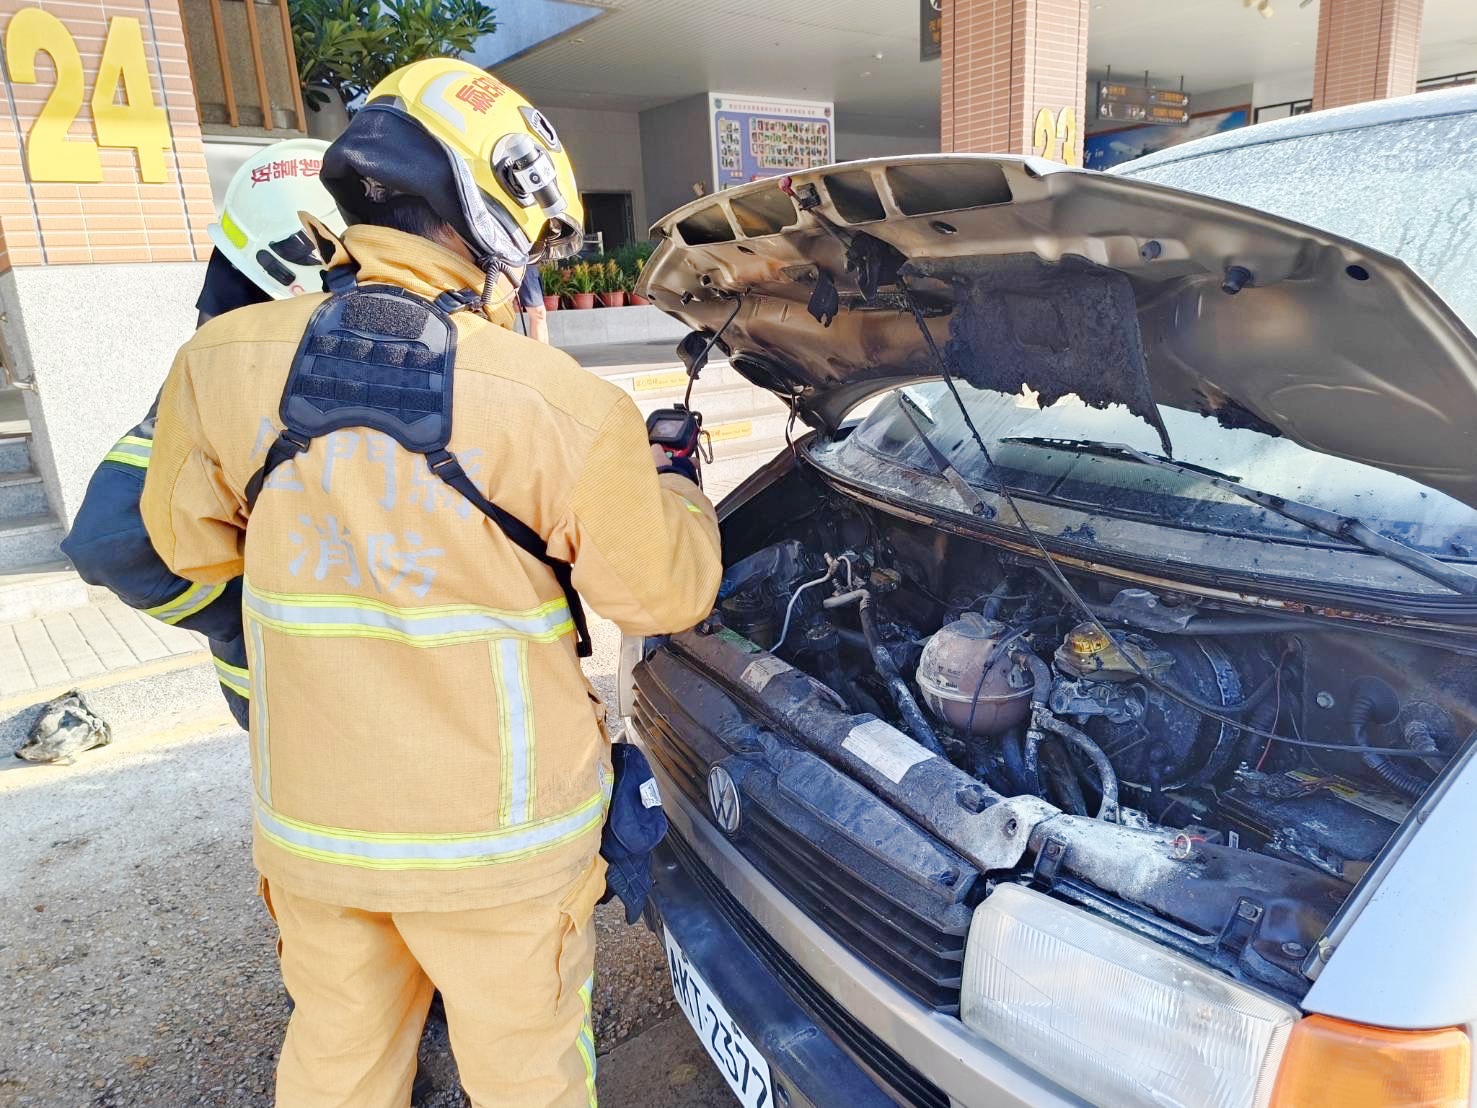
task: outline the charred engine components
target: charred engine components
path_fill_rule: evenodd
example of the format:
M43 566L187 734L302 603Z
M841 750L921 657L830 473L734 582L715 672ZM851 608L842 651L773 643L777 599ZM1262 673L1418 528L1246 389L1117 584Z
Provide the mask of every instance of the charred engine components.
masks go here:
M1122 682L1137 680L1144 673L1154 676L1173 665L1173 657L1162 651L1155 650L1152 642L1139 635L1123 634L1109 638L1095 623L1081 623L1071 631L1057 650L1054 659L1057 669L1065 675L1097 681Z
M786 601L791 594L791 584L805 572L807 560L804 549L798 541L790 540L764 548L732 565L725 574L719 592L718 606L724 625L763 647L770 648L778 637Z
M968 612L935 633L926 643L915 675L924 701L932 713L962 733L975 736L996 735L1023 724L1029 714L1032 679L1027 669L1010 657L1009 645L1015 635L1007 625L974 612Z
M1226 651L1210 639L1186 636L1160 638L1136 632L1113 631L1109 636L1092 623L1078 625L1065 638L1053 657L1058 676L1051 689L1049 708L1054 715L1073 719L1108 755L1123 780L1153 789L1181 787L1193 780L1204 766L1229 762L1241 736L1235 729L1212 721L1184 700L1224 712L1239 705L1244 681ZM1164 693L1164 686L1182 694L1177 698Z
M1236 838L1229 844L1310 863L1331 875L1352 881L1358 879L1407 814L1407 807L1396 799L1372 791L1347 780L1301 770L1269 775L1244 768L1235 775L1235 785L1220 794L1221 815Z

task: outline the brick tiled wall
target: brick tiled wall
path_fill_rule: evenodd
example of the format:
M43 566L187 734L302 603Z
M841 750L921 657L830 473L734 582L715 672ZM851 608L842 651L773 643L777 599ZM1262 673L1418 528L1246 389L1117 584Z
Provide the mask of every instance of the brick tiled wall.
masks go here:
M1043 107L1055 114L1070 108L1077 126L1062 152L1059 144L1045 156L1081 164L1087 52L1088 0L944 0L941 89L942 149L951 151L1039 154L1035 136L1037 115Z
M1314 110L1414 93L1421 34L1423 0L1321 0L1315 65Z
M110 17L136 17L141 26L154 104L166 107L174 148L165 155L167 181L155 184L142 183L133 150L101 148L104 181L84 184L29 182L23 165L25 137L54 85L52 63L45 53L36 56L37 85L14 84L6 71L7 109L0 122L0 270L25 265L205 260L211 248L204 229L213 218L213 206L178 0L45 0L44 4L0 0L0 40L17 10L39 6L59 18L71 33L83 58L85 100L69 134L86 139L94 135L90 101Z

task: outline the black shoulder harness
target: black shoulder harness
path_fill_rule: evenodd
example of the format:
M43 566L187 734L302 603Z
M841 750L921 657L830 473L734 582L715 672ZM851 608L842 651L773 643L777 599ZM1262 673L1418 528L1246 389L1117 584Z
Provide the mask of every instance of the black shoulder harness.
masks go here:
M315 310L298 348L285 385L279 412L284 427L245 489L249 512L274 469L307 449L313 439L350 426L382 431L408 450L425 456L429 470L492 520L510 540L550 568L565 595L575 627L578 656L589 657L591 645L581 600L572 584L571 565L548 555L546 543L534 530L487 499L473 483L448 447L451 435L456 330L450 315L477 302L476 292L444 292L431 302L393 285L356 285L352 267L330 269L324 279L333 295Z

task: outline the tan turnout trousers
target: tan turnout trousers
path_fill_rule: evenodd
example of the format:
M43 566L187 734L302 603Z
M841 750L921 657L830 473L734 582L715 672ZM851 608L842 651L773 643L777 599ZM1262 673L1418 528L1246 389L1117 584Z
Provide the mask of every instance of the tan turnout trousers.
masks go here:
M441 990L460 1079L475 1108L592 1108L596 1104L594 1039L591 1018L594 952L593 907L603 887L604 862L597 859L589 871L560 892L494 908L456 912L372 912L330 905L263 884L263 895L280 928L282 977L295 1003L277 1072L276 1103L281 1108L404 1108L409 1104L420 1039L434 989Z

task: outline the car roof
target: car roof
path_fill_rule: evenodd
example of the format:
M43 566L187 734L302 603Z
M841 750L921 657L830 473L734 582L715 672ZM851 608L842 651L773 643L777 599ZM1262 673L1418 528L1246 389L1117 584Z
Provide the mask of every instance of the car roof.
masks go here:
M1309 113L1218 133L1180 144L1109 169L1109 173L1127 176L1211 154L1316 135L1454 115L1477 113L1477 84Z

